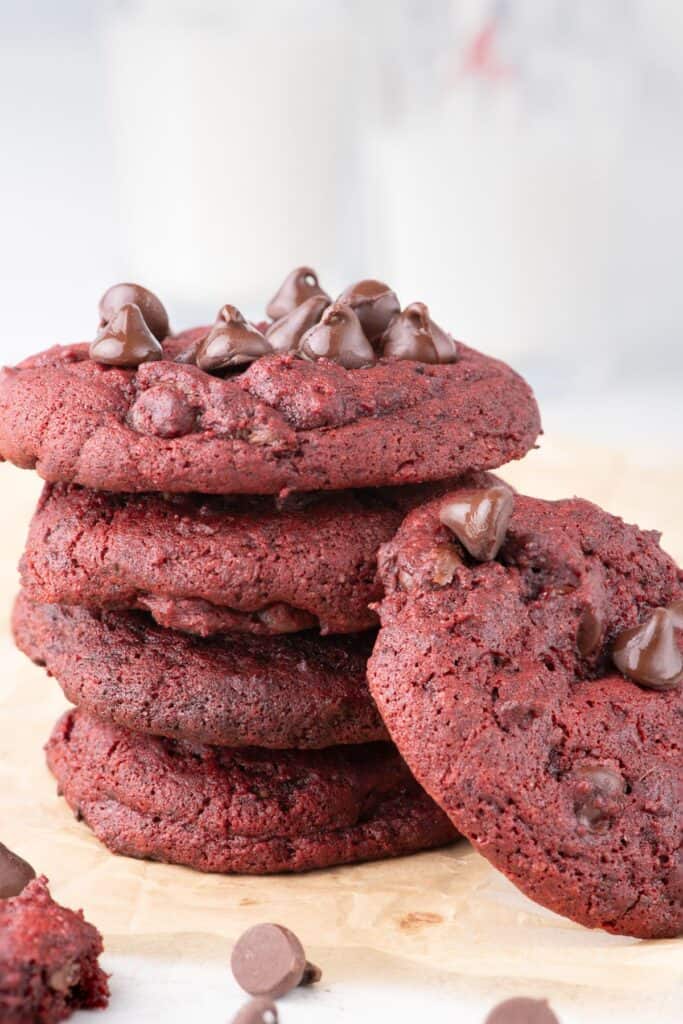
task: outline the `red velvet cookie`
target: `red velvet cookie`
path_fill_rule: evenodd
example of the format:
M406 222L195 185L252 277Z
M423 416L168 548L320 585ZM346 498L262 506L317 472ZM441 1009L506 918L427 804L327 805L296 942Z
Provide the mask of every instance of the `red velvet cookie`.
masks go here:
M455 492L411 513L395 537L380 553L380 572L387 594L380 607L382 626L369 668L370 687L392 736L418 780L480 852L534 900L585 925L639 937L676 936L683 928L683 765L682 634L681 577L675 565L659 548L657 533L642 532L580 499L552 502L500 493ZM452 551L451 579L433 569L443 562L445 547Z
M85 921L82 912L75 912L60 906L51 899L46 880L43 876L30 882L20 894L10 899L0 900L0 1020L5 1024L53 1024L68 1018L74 1010L107 1006L109 992L106 975L99 966L98 958L103 948L101 937L95 927Z
M47 761L70 807L114 853L186 865L208 872L261 874L300 871L415 852L449 843L456 835L448 819L418 787L393 746L385 743L333 748L323 751L270 751L197 746L138 734L102 722L79 711L70 711L59 721L47 746Z
M319 357L315 344L304 351L266 354L248 364L232 366L230 376L217 376L198 366L173 361L178 354L194 359L198 341L208 335L206 327L163 341L138 367L98 363L85 344L53 348L2 372L0 379L0 456L24 468L34 468L48 481L72 482L109 491L277 494L289 490L330 490L425 482L495 467L526 454L541 431L537 407L528 385L505 364L459 344L456 362L428 363L402 357L381 357L370 365L348 368L337 358ZM100 345L94 352L96 358L117 358Z
M366 686L365 670L375 634L322 638L314 632L284 637L255 638L247 635L222 635L206 640L161 628L141 612L92 612L82 608L34 604L23 594L17 599L13 619L14 636L20 649L56 677L70 701L100 717L134 730L211 744L276 748L313 748L386 739L386 732Z
M233 631L269 634L319 627L323 633L352 633L377 625L377 617L368 606L382 594L376 579L376 557L379 546L391 538L410 507L434 494L436 485L418 487L297 496L281 504L271 497L204 497L193 495L118 495L65 485L47 485L32 522L21 568L23 587L38 602L114 608L146 608L161 625L205 635Z

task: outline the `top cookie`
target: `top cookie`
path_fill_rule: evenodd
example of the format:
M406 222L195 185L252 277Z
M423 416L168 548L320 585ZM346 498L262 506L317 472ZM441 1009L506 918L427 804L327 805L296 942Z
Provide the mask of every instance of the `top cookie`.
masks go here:
M380 607L381 628L368 671L370 688L389 731L417 779L479 850L532 899L587 926L639 937L675 936L683 929L683 761L682 757L683 595L679 570L659 547L657 534L642 532L580 499L552 502L514 495L498 486L482 491L458 490L413 512L380 554L380 575L387 594ZM443 573L446 550L451 552L449 572Z
M540 431L538 409L528 385L510 368L455 341L432 321L425 306L417 302L400 313L394 293L378 282L360 282L331 304L307 270L302 283L289 284L268 307L275 320L261 330L246 322L234 307L224 306L213 328L199 328L157 341L167 328L154 296L137 286L116 286L102 299L100 331L94 343L55 347L2 372L0 379L0 456L51 481L73 482L101 490L273 494L285 491L330 490L424 482L497 466L526 454Z

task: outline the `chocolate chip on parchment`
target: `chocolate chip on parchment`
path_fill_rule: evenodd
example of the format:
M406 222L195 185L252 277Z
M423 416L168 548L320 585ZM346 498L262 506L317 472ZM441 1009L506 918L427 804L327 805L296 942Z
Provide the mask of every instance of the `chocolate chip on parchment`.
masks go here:
M20 894L28 883L36 877L34 869L24 860L1 843L0 844L0 899L12 898Z
M280 998L297 986L313 984L321 979L321 970L307 961L301 942L288 928L275 924L266 923L254 926L246 931L238 940L232 952L231 965L234 977L243 989L253 996L267 996L272 999Z
M278 1014L276 1006L271 1000L262 997L258 997L251 1000L240 1008L232 1020L232 1024L278 1024Z
M518 997L506 1000L497 1005L486 1017L485 1024L559 1024L558 1019L546 1000L538 1000L525 997Z

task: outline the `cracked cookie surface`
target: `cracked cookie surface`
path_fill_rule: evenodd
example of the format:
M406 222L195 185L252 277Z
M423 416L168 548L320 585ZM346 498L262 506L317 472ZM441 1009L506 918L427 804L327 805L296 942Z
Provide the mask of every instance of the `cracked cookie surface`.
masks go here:
M134 730L210 744L314 749L339 744L354 744L386 739L386 731L367 689L366 666L375 634L324 638L313 632L284 637L216 636L205 640L159 627L147 615L137 612L91 612L84 608L35 604L22 593L14 606L13 629L18 647L56 678L70 701L98 716Z
M410 514L393 540L380 552L380 574L387 593L379 609L382 625L369 667L370 687L391 735L419 781L481 853L534 900L585 925L639 937L675 936L683 930L683 704L680 689L658 691L643 688L618 673L610 659L611 645L620 634L681 597L681 574L659 547L657 534L641 531L579 499L551 502L516 495L505 539L496 561L475 562L439 518L445 506L456 507L458 494L443 497ZM454 551L450 579L434 581L433 558L445 545Z
M271 497L234 497L186 495L119 495L60 484L46 485L31 525L21 565L22 586L36 602L103 608L138 608L149 611L160 625L203 635L233 631L263 634L290 633L317 626L323 633L351 633L375 627L379 621L369 605L380 597L376 559L380 545L391 538L409 509L434 494L438 485L294 496L282 503Z
M2 372L0 379L0 456L24 468L35 468L47 481L73 482L99 490L271 494L292 490L328 490L416 483L461 475L466 471L493 468L526 454L540 432L538 409L528 385L506 365L460 344L458 361L447 365L382 360L367 368L349 370L326 359L311 363L288 354L262 357L241 374L223 379L174 360L207 333L204 327L164 340L162 358L133 370L100 364L88 358L88 345L57 346Z
M448 819L417 785L393 746L386 743L331 748L321 751L271 751L198 746L133 733L72 710L59 721L47 746L47 761L70 807L114 853L186 865L206 872L259 874L293 872L399 855L444 845L456 837Z

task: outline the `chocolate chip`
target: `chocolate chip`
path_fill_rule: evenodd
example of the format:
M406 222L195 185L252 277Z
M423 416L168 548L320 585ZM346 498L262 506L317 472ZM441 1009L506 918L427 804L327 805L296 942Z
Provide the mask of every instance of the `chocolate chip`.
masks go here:
M28 883L35 877L35 872L29 864L16 854L0 843L0 899L12 898L20 894Z
M395 292L382 282L371 279L365 279L350 286L342 292L337 301L349 306L356 312L366 336L371 343L376 342L385 331L394 317L400 312L400 305Z
M539 1000L523 997L517 997L502 1002L489 1013L484 1024L559 1024L558 1019L551 1009L546 1000Z
M224 305L219 312L215 323L210 332L198 347L195 360L198 367L208 373L218 373L222 371L236 370L251 363L260 357L272 353L271 345L256 328L246 320L238 309L231 305Z
M306 332L300 343L299 352L304 358L314 361L323 358L336 362L347 369L355 369L373 365L376 361L374 350L364 334L359 320L354 311L349 307L337 302L327 307L319 323Z
M275 352L287 352L296 350L304 334L318 322L329 302L329 298L324 295L315 295L307 299L290 312L270 325L264 334Z
M577 633L577 646L581 657L588 657L597 651L601 643L604 625L602 619L592 607L586 606L583 611L579 623Z
M313 296L324 296L330 303L332 298L320 287L316 272L310 267L302 266L294 269L286 278L275 295L267 305L266 311L271 320L278 320L289 313L306 300Z
M674 627L674 615L666 608L658 608L640 625L623 631L616 639L612 647L612 659L617 668L626 676L643 686L658 690L667 690L677 688L683 679L683 656L677 644Z
M174 358L173 362L183 365L196 365L196 357L202 338L191 343L188 347L183 350Z
M141 392L128 414L128 423L137 433L166 438L180 437L189 433L194 429L196 418L195 410L179 390L169 385L159 385Z
M621 775L613 769L606 766L597 765L578 767L573 774L576 784L574 805L577 821L592 831L605 831L620 814L623 808L623 797L626 791L626 785Z
M668 610L672 618L673 624L675 629L683 630L683 599L671 603L668 607Z
M491 561L496 557L504 541L506 532L513 511L513 495L509 489L501 485L495 485L486 489L461 491L441 506L439 517L442 523L451 530L471 555L479 561Z
M100 328L106 327L124 305L133 304L139 308L150 331L160 341L167 337L170 332L168 315L163 305L156 295L147 289L137 284L131 283L119 283L109 288L99 301Z
M148 327L138 306L131 304L126 304L120 308L109 323L104 327L90 346L89 351L90 358L96 362L108 365L134 368L143 363L161 360L163 354L161 346Z
M232 1020L232 1024L278 1024L278 1013L275 1005L271 1000L260 997L251 1000L243 1006L239 1010Z
M382 338L382 356L398 360L411 360L425 363L440 364L456 362L458 355L456 341L441 328L430 318L428 308L424 303L416 302L408 306L397 316L393 319Z
M275 924L260 924L251 928L240 937L232 952L231 965L234 976L239 985L251 995L279 998L297 986L311 984L321 979L320 969L307 962L303 948L298 938L288 928Z

